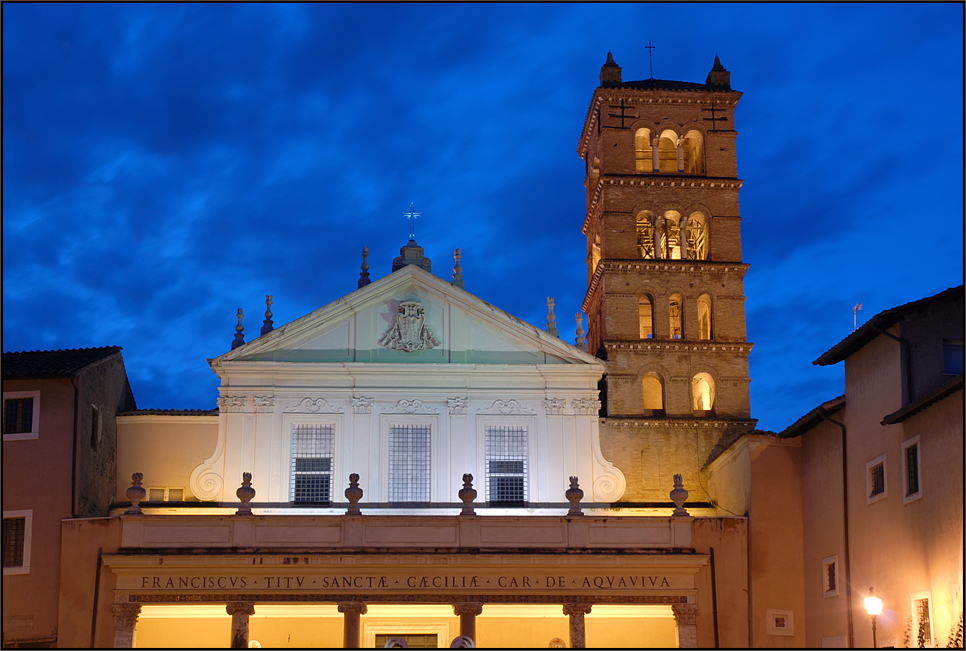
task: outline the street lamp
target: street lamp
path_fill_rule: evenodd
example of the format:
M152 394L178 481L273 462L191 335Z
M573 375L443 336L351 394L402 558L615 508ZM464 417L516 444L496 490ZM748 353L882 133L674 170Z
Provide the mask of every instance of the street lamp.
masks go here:
M881 613L882 603L881 599L876 596L873 588L870 587L869 595L864 600L865 606L868 613L871 617L872 621L873 649L877 647L876 640L876 618Z

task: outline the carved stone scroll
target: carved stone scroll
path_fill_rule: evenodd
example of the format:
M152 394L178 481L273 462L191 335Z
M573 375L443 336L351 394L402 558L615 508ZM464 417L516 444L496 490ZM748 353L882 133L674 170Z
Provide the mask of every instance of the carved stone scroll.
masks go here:
M374 398L370 397L352 397L352 405L353 413L358 414L371 414L373 405Z
M427 408L422 401L418 399L412 400L399 400L393 407L385 409L385 413L406 413L410 414L419 413L438 413L438 408Z
M512 399L507 401L501 400L495 400L490 407L478 410L478 414L499 414L503 415L516 414L530 414L535 413L533 409L526 408L520 405L518 401Z
M464 397L456 397L452 398L447 398L448 413L451 415L466 415L468 407L468 398Z
M333 407L323 398L307 398L301 400L296 406L284 409L286 412L309 413L343 413L343 407Z

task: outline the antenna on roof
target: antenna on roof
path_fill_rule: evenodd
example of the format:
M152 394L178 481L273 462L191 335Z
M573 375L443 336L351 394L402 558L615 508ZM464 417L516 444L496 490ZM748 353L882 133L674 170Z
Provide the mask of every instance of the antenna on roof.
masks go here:
M862 310L864 306L860 302L852 307L853 311L853 332L857 331L857 312Z

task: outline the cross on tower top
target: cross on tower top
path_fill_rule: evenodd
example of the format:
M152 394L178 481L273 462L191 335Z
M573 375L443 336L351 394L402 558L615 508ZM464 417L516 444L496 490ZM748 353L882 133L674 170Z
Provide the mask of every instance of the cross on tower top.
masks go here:
M653 79L653 51L656 47L651 44L649 39L648 45L644 47L649 50L650 75L650 78Z
M410 241L415 241L414 230L414 223L416 218L422 215L422 213L415 210L414 203L411 202L410 209L402 214L409 219L410 223Z

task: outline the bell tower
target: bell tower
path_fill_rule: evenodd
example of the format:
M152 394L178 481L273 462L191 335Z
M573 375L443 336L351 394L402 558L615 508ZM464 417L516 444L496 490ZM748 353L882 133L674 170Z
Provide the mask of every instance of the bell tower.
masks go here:
M692 502L709 501L700 470L719 438L752 429L756 421L750 418L748 356L753 345L746 341L743 277L748 267L742 260L738 194L742 184L737 175L734 116L741 93L731 89L730 74L716 57L705 83L658 80L622 81L621 69L608 52L584 125L577 151L586 163L587 209L582 229L587 239L588 288L582 307L588 318L588 349L608 364L601 388L600 438L603 454L623 471L628 480L625 502L668 502L667 488L674 473L682 474Z

